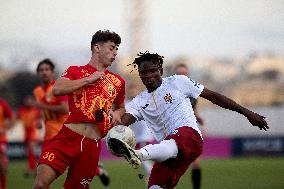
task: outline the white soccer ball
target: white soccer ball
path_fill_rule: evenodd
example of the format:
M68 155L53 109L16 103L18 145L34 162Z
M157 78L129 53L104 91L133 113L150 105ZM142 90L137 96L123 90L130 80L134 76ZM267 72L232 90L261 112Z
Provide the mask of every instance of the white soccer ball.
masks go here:
M106 138L106 143L109 151L111 152L113 151L109 148L108 141L111 138L115 138L123 141L127 143L131 148L135 148L136 144L136 140L134 132L128 127L123 125L118 125L116 126L115 126L108 131Z

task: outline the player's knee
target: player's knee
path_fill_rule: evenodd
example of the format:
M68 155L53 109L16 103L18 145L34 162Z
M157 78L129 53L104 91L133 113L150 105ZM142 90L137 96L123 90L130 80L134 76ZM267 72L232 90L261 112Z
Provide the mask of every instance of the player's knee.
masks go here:
M158 185L153 185L148 189L164 189Z
M48 187L49 186L45 185L45 183L41 181L38 180L34 182L33 189L47 189Z
M47 189L52 182L57 178L57 174L56 174L55 170L48 165L44 164L39 164L37 168L36 177L34 182L33 189Z
M36 178L33 185L33 189L47 189L49 186L48 182L44 181L44 179Z

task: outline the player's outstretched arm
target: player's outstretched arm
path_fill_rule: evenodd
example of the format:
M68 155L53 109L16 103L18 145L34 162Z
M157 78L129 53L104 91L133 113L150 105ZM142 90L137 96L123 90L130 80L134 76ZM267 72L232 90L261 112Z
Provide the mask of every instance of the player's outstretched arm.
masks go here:
M96 71L98 72L94 72L91 76L80 79L74 80L70 80L66 78L61 77L57 79L54 85L53 90L53 94L57 96L64 95L66 95L75 91L86 85L93 84L94 84L94 82L100 78L104 78L105 76L104 72L102 72Z
M200 95L201 97L206 99L219 106L223 108L238 112L239 113L245 116L253 126L256 126L260 128L260 130L264 129L265 131L268 129L269 129L267 122L265 121L265 117L249 110L246 108L236 103L236 102L229 98L216 92L210 90L206 88L204 88L204 89Z
M33 100L35 101L33 101L29 104L32 105L32 106L42 110L54 111L52 112L66 114L68 113L68 103L66 102L59 102L61 103L56 105L54 104L55 105L48 104L42 103L44 102L40 102Z

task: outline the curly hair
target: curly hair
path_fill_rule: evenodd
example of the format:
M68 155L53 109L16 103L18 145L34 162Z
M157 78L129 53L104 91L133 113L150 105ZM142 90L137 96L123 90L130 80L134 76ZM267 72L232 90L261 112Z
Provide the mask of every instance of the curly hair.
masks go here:
M140 66L142 62L147 61L151 61L151 62L159 67L162 67L163 61L163 59L164 57L156 53L151 53L148 51L147 51L143 53L141 52L140 52L136 55L138 56L133 62L133 63L127 65L127 66L131 66L131 64L134 68L135 69L139 68L139 66Z
M97 31L92 37L91 44L91 50L93 49L94 45L101 42L105 42L109 41L113 42L118 46L119 46L121 42L121 38L117 33L107 30L101 30Z

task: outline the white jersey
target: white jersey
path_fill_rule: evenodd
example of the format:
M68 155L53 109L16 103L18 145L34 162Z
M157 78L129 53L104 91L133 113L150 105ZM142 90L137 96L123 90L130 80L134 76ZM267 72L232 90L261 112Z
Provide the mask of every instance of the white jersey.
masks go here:
M130 127L133 131L135 135L136 139L137 144L138 143L147 142L152 142L154 139L153 135L147 125L145 121L143 120L139 121L137 121L131 125L130 126Z
M152 133L151 132L151 131L144 120L140 120L142 121L137 121L129 126L133 131L135 135L136 141L138 143L149 142L153 142L154 138ZM128 106L129 100L126 104L126 108Z
M157 141L161 141L170 134L176 133L176 129L182 126L186 126L191 127L197 131L201 137L201 133L197 125L196 117L195 117L190 101L188 97L196 98L200 95L204 88L204 86L194 81L186 76L180 75L175 75L169 77L163 78L161 86L154 91L150 93L146 90L137 95L132 101L127 104L126 108L126 112L131 114L138 120L145 120L147 124L152 131Z

